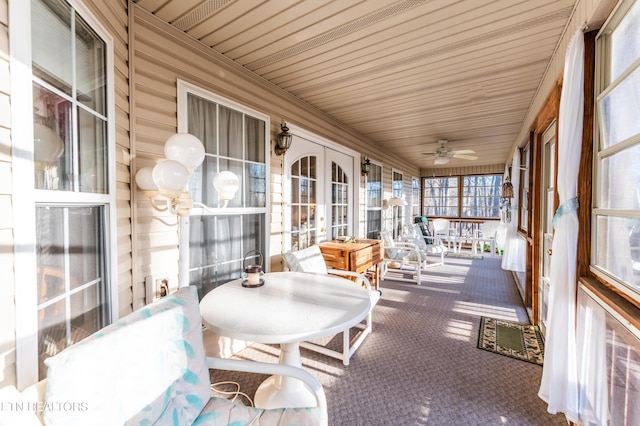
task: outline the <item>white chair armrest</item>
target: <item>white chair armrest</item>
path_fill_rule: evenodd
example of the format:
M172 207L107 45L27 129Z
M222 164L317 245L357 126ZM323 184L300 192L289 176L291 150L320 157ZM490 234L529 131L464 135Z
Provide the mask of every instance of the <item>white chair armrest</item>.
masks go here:
M245 372L263 374L289 376L300 380L308 386L315 396L317 404L322 416L322 422L324 425L328 424L327 403L325 393L323 388L319 381L312 375L301 368L288 365L239 360L218 358L214 357L206 357L206 362L209 369L214 369Z
M361 279L366 289L369 290L371 289L371 285L369 280L364 274L351 271L335 269L329 269L328 272L329 274L355 277Z

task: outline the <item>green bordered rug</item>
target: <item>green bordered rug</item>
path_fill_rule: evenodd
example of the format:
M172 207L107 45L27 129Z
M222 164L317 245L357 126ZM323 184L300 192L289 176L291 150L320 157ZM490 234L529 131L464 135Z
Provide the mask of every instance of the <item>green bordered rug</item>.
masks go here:
M539 365L543 365L544 351L544 343L538 327L533 325L515 323L497 319L485 317L481 317L477 347L481 349Z

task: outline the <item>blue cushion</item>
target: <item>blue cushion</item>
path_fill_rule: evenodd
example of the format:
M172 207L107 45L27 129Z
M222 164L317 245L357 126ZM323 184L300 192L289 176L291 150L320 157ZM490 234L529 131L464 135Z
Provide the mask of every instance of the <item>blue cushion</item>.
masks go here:
M93 425L112 424L161 425L168 424L191 425L210 398L209 372L205 362L201 325L196 286L181 288L176 292L127 316L45 361L48 367L46 397L47 405L43 414L47 425ZM78 404L74 410L55 409L70 403Z

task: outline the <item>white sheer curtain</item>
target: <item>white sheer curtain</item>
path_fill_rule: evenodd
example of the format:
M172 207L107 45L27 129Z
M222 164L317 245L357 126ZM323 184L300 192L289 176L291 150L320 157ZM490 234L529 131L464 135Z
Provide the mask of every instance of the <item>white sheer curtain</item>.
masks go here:
M583 425L606 426L609 420L609 389L607 377L607 343L606 314L604 309L592 298L581 290L578 297L577 350L579 369L579 405L580 419Z
M539 391L539 397L548 403L548 411L552 413L563 412L569 421L578 422L578 374L575 327L576 299L576 265L578 229L577 206L577 179L581 154L583 119L583 87L584 73L583 66L584 48L583 29L579 28L568 44L565 60L564 73L559 112L558 131L558 152L557 187L560 203L553 220L555 231L552 248L548 321L542 382Z
M516 150L513 157L512 164L512 178L511 182L514 189L514 196L511 201L511 221L507 223L504 251L502 261L502 268L505 270L510 270L522 273L525 269L525 241L518 236L519 193L520 179L519 167L520 163L520 151Z

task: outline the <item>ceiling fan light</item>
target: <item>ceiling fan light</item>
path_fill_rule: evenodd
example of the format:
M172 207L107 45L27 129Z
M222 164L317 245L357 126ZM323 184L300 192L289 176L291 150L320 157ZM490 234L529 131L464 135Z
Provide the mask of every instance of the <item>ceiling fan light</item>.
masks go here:
M448 157L436 157L434 160L434 164L437 165L439 165L448 164L449 162L450 161Z

